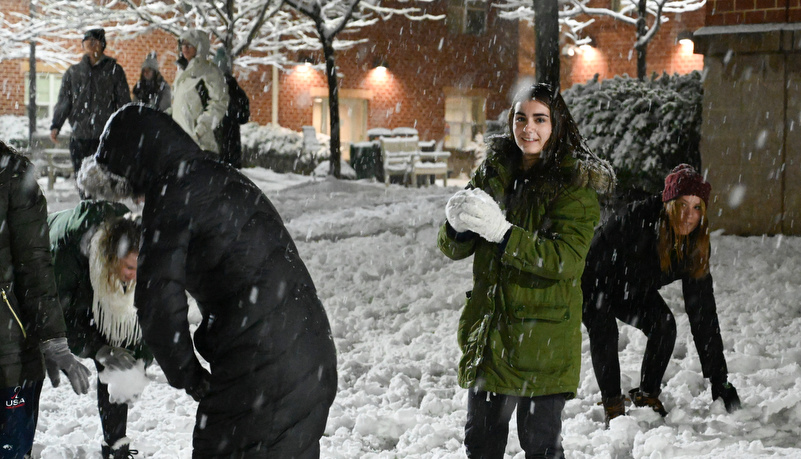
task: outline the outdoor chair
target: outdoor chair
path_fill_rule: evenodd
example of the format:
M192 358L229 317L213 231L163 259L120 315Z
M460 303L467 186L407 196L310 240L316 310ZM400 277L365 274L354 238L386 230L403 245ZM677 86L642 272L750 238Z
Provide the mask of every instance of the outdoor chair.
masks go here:
M393 138L381 137L380 140L385 185L389 185L391 176L403 176L402 183L406 184L411 176L413 163L418 152L418 137L398 138Z

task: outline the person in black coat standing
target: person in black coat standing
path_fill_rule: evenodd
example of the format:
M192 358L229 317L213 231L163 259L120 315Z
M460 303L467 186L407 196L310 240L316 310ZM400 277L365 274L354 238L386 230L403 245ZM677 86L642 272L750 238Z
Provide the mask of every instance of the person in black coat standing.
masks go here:
M223 73L228 90L229 97L228 108L220 124L215 130L215 137L220 148L221 161L229 164L238 169L242 168L242 149L240 125L248 122L250 114L249 109L249 98L242 88L238 84L232 73L231 62L225 47L220 47L215 55L214 61Z
M583 321L588 331L593 368L601 391L607 425L610 420L625 413L624 397L621 393L620 367L618 357L618 331L616 318L643 331L648 339L642 364L640 386L628 392L635 406L647 406L664 416L668 413L659 399L662 380L674 347L676 336L675 318L658 291L660 287L681 279L685 307L704 374L711 382L713 400L721 398L729 412L739 408L740 402L736 390L729 382L709 265L710 250L707 208L711 187L691 166L682 163L666 177L663 194L630 204L623 213L610 218L597 233L588 255L581 285L584 293Z
M194 457L319 458L319 443L337 387L336 354L328 320L313 282L278 212L260 189L238 171L218 161L213 153L203 151L169 115L141 106L129 105L117 112L108 123L96 156L86 161L78 177L79 186L95 196L116 200L126 197L143 197L142 233L135 298L142 335L172 386L185 390L200 403L193 437ZM187 320L187 292L196 300L203 319L192 337ZM209 372L195 356L195 349L210 365Z

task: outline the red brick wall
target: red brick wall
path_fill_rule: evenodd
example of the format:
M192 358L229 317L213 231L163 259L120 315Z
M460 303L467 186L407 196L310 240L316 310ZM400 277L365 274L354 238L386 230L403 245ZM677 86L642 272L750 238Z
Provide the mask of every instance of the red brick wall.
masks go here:
M456 87L466 90L486 90L488 94L486 113L487 119L493 119L508 106L507 93L511 90L517 74L517 28L514 22L497 19L495 10L491 9L487 30L482 36L452 35L448 33L445 21L412 21L399 17L373 25L357 35L370 37L369 42L336 54L341 90L369 90L373 97L368 101L368 128L416 127L423 139L441 139L444 135L445 94L442 87ZM324 90L326 86L322 72L316 70L316 76L299 76L297 69L289 69L281 74L280 109L279 124L298 131L302 125L312 124L311 89ZM440 1L427 7L430 14L444 14L446 2ZM376 58L387 60L388 68L385 73L372 69ZM318 61L322 61L322 55L318 54Z
M573 56L562 56L560 65L564 68L562 82L563 90L574 84L585 83L598 73L600 80L626 74L632 77L637 76L637 55L633 47L636 37L636 27L607 17L595 17L595 23L585 29L586 35L595 39L595 46L590 49L577 49ZM647 75L667 73L685 74L695 70L703 70L703 55L693 54L692 45L682 45L678 43L679 34L683 32L692 32L704 26L705 12L703 8L697 11L669 15L669 21L662 23L656 35L648 44L646 56Z
M706 25L710 26L721 25L754 24L771 23L801 22L801 0L709 0L707 7L706 20Z

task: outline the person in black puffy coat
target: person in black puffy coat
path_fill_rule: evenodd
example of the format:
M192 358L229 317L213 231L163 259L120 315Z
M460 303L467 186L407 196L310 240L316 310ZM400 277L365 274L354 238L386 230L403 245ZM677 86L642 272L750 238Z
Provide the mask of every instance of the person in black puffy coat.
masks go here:
M640 329L648 338L642 363L640 386L629 391L631 401L637 406L647 406L664 416L668 413L659 399L662 380L674 347L676 336L676 323L673 314L657 290L661 287L681 279L685 308L701 363L703 375L710 380L713 400L720 398L730 413L741 405L736 390L729 382L713 289L713 281L709 268L710 247L707 208L711 185L689 165L677 166L665 179L665 188L661 194L630 204L623 212L610 218L596 234L587 257L582 282L584 296L583 322L588 331L593 367L601 392L607 426L610 420L625 414L625 398L621 392L617 319Z
M260 189L231 166L219 162L213 153L202 151L169 115L141 106L129 105L117 112L108 123L96 155L84 162L77 184L94 196L115 200L125 197L143 197L142 234L135 301L144 338L171 385L187 391L199 404L193 439L194 457L301 458L319 457L319 443L337 387L336 354L328 320L311 277L277 211ZM196 300L203 319L192 337L187 319L187 292ZM195 349L210 365L209 372L195 356Z

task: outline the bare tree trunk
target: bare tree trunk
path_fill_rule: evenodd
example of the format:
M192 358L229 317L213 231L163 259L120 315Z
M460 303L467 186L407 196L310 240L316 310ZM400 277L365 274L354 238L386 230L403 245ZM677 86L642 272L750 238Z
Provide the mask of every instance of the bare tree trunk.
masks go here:
M326 64L326 77L328 86L329 100L330 134L330 165L329 174L337 178L341 178L341 169L340 160L341 156L340 133L340 125L338 95L338 86L333 41L323 41L323 48Z
M535 52L536 56L535 69L537 82L549 84L558 91L560 87L560 64L558 6L558 2L553 0L533 0L533 6L535 13Z
M28 106L29 128L28 142L29 148L33 148L33 135L36 131L36 116L37 112L36 101L36 83L37 79L36 62L36 54L35 56L36 46L35 41L31 40L30 45L29 68L29 99ZM35 11L35 6L32 1L29 6L29 10L32 17Z
M638 6L637 35L637 39L638 43L645 36L647 32L646 17L647 13L646 8L646 0L640 0ZM637 56L637 78L640 80L644 80L646 76L646 65L647 43L643 43L636 46Z

